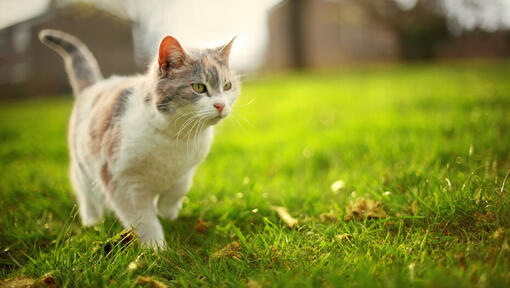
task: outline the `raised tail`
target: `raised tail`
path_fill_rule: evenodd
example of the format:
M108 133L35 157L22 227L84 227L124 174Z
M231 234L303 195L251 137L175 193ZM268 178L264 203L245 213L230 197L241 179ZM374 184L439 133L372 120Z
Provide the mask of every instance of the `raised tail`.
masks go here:
M42 43L43 43L57 52L63 57L65 64L66 71L68 75L75 97L78 97L81 91L97 82L103 78L96 60L88 48L79 40L73 36L57 30L45 29L39 32L39 37Z

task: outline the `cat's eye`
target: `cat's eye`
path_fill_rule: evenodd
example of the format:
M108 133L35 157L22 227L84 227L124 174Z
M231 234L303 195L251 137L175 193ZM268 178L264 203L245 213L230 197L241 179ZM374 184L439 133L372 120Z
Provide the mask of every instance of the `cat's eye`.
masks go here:
M203 93L207 92L207 89L205 85L200 83L194 83L191 85L193 90L197 93Z
M231 82L227 82L223 87L223 90L226 91L230 90L232 88L232 84Z

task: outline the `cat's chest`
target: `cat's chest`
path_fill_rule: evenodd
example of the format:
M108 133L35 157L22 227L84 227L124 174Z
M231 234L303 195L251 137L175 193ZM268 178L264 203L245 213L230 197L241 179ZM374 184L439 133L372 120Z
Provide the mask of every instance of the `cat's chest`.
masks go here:
M137 139L124 147L119 164L121 170L129 171L135 177L143 178L144 181L154 181L160 183L171 183L173 179L177 179L187 174L205 158L212 144L213 134L212 128L208 128L194 139L183 139L177 140L164 136L166 135L153 134L149 137Z

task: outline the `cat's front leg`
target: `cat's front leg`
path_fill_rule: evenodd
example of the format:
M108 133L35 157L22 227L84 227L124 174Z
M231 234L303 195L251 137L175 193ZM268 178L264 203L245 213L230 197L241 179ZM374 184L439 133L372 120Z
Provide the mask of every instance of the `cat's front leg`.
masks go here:
M121 221L125 228L130 229L128 228L134 227L139 239L143 245L150 246L154 248L161 248L165 245L163 230L155 211L153 203L153 195L144 191L143 189L132 187L127 187L125 190L116 188L111 198L112 207L117 216Z
M175 220L182 206L182 199L189 189L191 185L191 176L187 176L180 180L175 182L169 189L160 195L157 205L158 214L162 217L169 220Z
M158 206L158 213L162 218L167 219L172 221L176 219L180 210L182 206L182 197L178 199L176 199L173 197L166 195L168 194L164 194L159 197L157 208Z

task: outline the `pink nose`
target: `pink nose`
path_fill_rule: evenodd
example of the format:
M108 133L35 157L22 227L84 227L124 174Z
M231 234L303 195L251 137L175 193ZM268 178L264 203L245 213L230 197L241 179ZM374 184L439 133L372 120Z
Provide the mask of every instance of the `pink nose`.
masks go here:
M217 109L219 113L221 113L225 106L225 105L226 104L222 103L216 102L218 103L214 103L213 106Z

